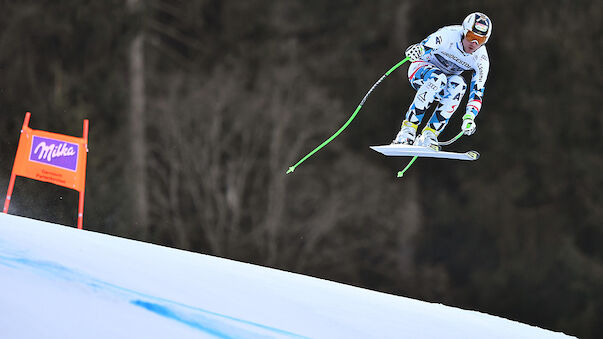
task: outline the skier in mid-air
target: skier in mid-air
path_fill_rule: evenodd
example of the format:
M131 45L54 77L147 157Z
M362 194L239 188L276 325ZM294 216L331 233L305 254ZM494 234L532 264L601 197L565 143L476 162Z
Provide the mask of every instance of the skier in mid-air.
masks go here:
M470 88L469 97L461 128L465 135L472 135L476 129L475 119L481 108L485 84L489 68L489 60L485 45L492 33L492 21L483 13L475 12L467 16L461 25L455 25L443 27L419 43L409 46L405 53L411 63L408 72L410 84L417 92L411 105L406 113L401 129L392 143L425 146L438 149L438 136L446 126L449 120L458 107L468 86L460 74L465 71L473 71ZM416 138L416 132L427 110L434 101L440 102L424 128L420 136Z

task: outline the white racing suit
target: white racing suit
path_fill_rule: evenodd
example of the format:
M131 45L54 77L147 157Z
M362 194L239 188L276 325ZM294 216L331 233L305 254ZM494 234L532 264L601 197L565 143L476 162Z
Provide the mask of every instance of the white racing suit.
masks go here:
M412 63L408 70L408 76L411 85L417 92L405 116L407 120L416 125L420 124L426 111L435 100L439 103L426 126L433 130L436 136L440 134L459 105L463 97L467 87L465 80L460 75L463 71L472 70L472 76L468 102L466 108L466 114L471 114L475 119L481 108L485 84L489 68L489 59L485 46L481 46L473 54L465 53L462 45L463 31L460 25L442 27L421 42L425 50L425 54L419 60Z

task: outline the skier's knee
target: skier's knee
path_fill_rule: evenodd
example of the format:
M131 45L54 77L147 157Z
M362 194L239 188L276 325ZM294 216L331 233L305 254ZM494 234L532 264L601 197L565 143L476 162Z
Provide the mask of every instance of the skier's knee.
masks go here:
M463 96L466 90L467 86L465 81L464 78L458 75L451 75L447 80L447 91L455 96L458 95Z
M436 93L438 93L446 88L447 81L447 77L444 73L440 71L435 71L430 78L426 83L429 89Z

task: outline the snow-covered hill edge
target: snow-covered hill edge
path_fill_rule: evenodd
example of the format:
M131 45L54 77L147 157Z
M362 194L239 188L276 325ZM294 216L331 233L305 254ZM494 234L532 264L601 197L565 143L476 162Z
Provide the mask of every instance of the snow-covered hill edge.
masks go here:
M0 213L0 338L257 338L261 337L362 338L572 338L565 335L494 316L377 292L259 266L150 244Z

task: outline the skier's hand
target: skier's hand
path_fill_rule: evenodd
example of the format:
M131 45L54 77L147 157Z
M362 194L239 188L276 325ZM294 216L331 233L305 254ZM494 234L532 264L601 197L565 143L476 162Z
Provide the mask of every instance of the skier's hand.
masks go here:
M476 130L477 126L474 120L474 116L470 114L466 114L463 116L463 120L461 128L465 135L472 135Z
M418 43L410 46L406 49L405 53L406 57L408 57L409 61L413 62L419 60L425 53L425 51L424 46Z

